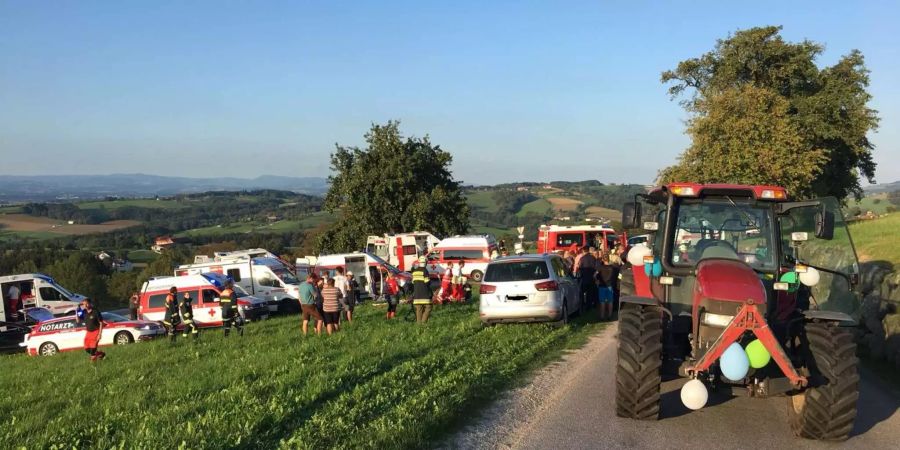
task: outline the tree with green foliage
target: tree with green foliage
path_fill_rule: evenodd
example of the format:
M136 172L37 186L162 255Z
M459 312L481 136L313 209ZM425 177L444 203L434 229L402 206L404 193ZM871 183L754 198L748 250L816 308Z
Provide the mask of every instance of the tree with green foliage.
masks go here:
M323 206L331 213L340 212L338 222L318 237L317 248L319 252L337 252L357 250L364 247L366 236L417 230L426 230L438 235L452 235L466 232L469 226L469 209L458 182L454 180L450 171L452 155L431 143L428 137L421 138L401 136L398 121L390 121L384 125L374 124L365 136L366 148L338 146L331 156L331 167L334 174L329 177L330 187Z
M53 277L59 284L73 292L79 293L101 302L106 301L108 296L107 287L106 268L102 262L92 254L87 252L74 252L66 258L55 262L46 268L47 273Z
M692 116L687 124L692 143L676 164L660 171L660 182L684 181L785 184L795 197L832 195L843 200L851 194L859 199L862 195L860 176L873 183L876 164L871 156L875 146L866 135L878 126L877 112L867 106L871 96L867 91L869 80L862 53L856 50L842 57L835 65L819 69L814 60L825 50L821 44L805 40L798 43L785 42L780 35L780 27L770 26L739 31L726 39L718 41L713 51L679 63L676 69L663 72L662 83L672 83L669 93L675 98L691 90L692 95L681 103Z

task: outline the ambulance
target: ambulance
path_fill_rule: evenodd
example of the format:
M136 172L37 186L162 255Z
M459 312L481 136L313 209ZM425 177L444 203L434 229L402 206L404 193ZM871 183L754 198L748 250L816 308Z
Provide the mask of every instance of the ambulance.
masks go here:
M441 241L429 232L416 231L414 232L380 236L367 236L366 252L379 257L403 271L409 271L418 258L426 254Z
M194 320L199 327L208 327L221 326L222 322L220 299L220 294L227 280L227 276L217 273L204 273L202 274L152 278L143 284L140 294L139 307L139 317L145 320L160 322L165 318L165 300L171 287L176 287L178 298L182 298L186 292L191 296ZM244 320L249 321L268 319L270 312L265 301L250 295L239 286L235 285L234 290L237 301L238 312Z
M345 271L352 272L355 279L360 285L362 296L367 297L377 298L383 290L384 280L382 274L390 272L397 278L398 284L402 289L411 284L411 275L407 272L401 270L379 257L365 252L325 255L317 257L307 257L302 259L312 264L311 271L319 275L325 275L334 276L337 267L343 267Z
M620 239L615 230L607 225L576 225L572 226L554 225L541 225L538 230L537 253L548 253L579 249L586 246L596 248L603 251L611 250L617 242L622 241L627 244L624 234Z
M11 317L15 311L7 311L12 301L11 296L17 295L20 301L17 309L21 310L26 308L39 307L47 308L56 316L73 314L85 296L71 292L60 285L50 276L39 273L13 275L0 277L0 313L0 320Z
M83 350L86 331L83 322L78 322L75 316L71 315L40 322L33 326L31 332L25 336L24 340L21 344L30 356L51 356L63 351ZM122 345L149 340L166 335L166 330L161 324L144 320L133 321L114 313L101 312L103 327L98 346Z
M232 278L236 286L240 286L250 294L267 302L270 313L299 311L299 287L300 281L281 259L271 256L254 256L250 254L238 253L224 256L206 257L195 257L195 263L178 266L174 271L174 276L180 276L213 273L225 275Z
M491 235L469 235L465 236L455 236L444 239L427 254L427 269L431 277L440 277L447 268L449 263L457 264L460 260L464 260L463 275L473 281L478 282L482 280L487 265L491 260L491 255L497 248L497 240Z

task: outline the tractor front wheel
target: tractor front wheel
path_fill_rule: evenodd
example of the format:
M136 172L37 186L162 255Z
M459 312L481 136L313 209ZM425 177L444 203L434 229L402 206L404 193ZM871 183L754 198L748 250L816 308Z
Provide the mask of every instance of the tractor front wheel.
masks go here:
M619 313L616 382L616 414L620 417L644 420L654 420L658 418L660 401L662 334L660 312L658 308L633 304L623 304Z
M834 323L809 323L805 325L806 371L810 386L804 392L790 397L790 410L792 429L797 436L817 440L842 441L848 438L853 426L857 413L857 402L859 395L858 359L856 355L856 345L850 332Z

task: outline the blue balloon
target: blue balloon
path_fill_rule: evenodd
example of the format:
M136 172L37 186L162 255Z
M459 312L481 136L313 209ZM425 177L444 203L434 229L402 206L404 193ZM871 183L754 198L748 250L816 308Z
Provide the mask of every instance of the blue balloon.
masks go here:
M662 268L660 259L656 259L653 264L652 267L652 276L655 277L660 277L662 273Z
M745 351L738 342L734 342L725 351L720 358L720 368L723 375L728 379L732 381L740 381L744 379L749 371L750 363L749 359Z

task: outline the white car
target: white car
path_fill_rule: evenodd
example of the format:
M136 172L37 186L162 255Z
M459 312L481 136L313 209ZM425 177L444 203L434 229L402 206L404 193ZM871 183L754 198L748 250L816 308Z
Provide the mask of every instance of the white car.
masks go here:
M78 350L83 349L86 328L73 315L40 322L34 326L21 345L27 348L27 353L32 356L51 356L61 351ZM165 328L155 322L140 320L133 321L114 313L102 313L103 326L99 346L118 345L128 344L137 341L149 340L166 334Z
M577 282L568 271L561 257L554 254L534 254L501 258L488 264L480 290L480 317L483 324L488 325L500 322L525 322L556 321L567 323L569 316L580 310L580 288Z

